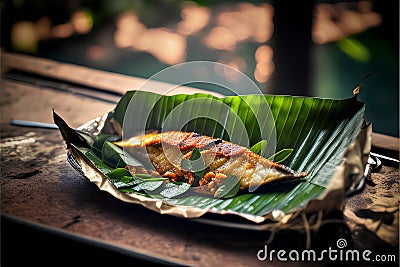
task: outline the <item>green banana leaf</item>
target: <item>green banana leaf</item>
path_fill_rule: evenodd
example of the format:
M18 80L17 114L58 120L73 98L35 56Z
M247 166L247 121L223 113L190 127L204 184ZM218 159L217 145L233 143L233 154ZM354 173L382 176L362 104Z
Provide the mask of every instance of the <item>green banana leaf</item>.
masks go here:
M365 118L365 104L357 100L357 95L344 99L326 99L310 97L270 95L256 95L234 96L219 98L208 94L176 95L168 96L139 91L129 91L121 99L114 109L103 117L103 123L89 123L74 132L55 112L54 121L59 127L67 146L83 171L84 175L104 190L123 200L143 205L158 212L187 217L199 217L206 213L233 214L258 223L271 217L272 212L277 210L289 215L306 208L311 201L323 199L330 190L333 177L337 176L338 169L346 162L345 157L366 125ZM227 197L217 198L208 196L185 194L188 188L182 184L162 186L162 179L153 178L147 186L139 176L134 182L121 169L128 161L135 166L140 164L125 152L113 145L111 141L121 138L128 138L140 131L158 130L170 127L176 130L191 131L237 143L249 148L261 142L268 144L267 149L262 149L265 157L278 156L283 164L295 170L309 172L303 181L262 186L253 191L244 191L236 193L238 189L228 184L226 187L236 192L220 192ZM342 172L343 181L341 191L345 192L349 185L363 173L362 169L356 173ZM365 167L365 149L355 150L362 162L361 167ZM155 201L163 200L163 205L154 205ZM173 123L182 121L186 122L180 126ZM86 138L78 138L83 132Z

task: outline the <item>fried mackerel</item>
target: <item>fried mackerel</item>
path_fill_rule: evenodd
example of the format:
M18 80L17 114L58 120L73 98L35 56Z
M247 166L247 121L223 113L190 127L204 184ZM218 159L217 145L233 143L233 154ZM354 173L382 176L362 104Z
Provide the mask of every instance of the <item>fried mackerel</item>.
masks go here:
M210 190L217 188L228 175L233 175L238 177L241 189L277 182L295 180L306 176L307 172L297 172L286 166L277 163L263 157L242 146L216 138L211 137L198 134L194 132L169 131L160 133L150 133L117 142L114 142L114 144L125 149L129 153L138 159L143 161L147 158L161 176L168 178L169 180L186 182L194 186L204 186ZM195 148L199 150L204 161L205 168L200 179L195 179L195 172L187 169L183 168L181 163L184 158L190 159ZM130 171L134 172L137 170L133 167Z

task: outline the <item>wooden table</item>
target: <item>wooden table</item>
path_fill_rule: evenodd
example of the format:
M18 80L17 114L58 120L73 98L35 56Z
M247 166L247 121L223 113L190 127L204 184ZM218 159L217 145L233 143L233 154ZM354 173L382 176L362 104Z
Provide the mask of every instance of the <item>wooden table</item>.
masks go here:
M49 255L64 263L93 265L107 261L126 264L156 263L160 265L205 266L262 266L299 265L299 262L281 262L277 260L267 263L257 259L257 252L263 249L271 232L215 226L194 221L156 213L140 206L123 202L102 191L76 172L67 161L66 147L59 130L17 126L9 123L14 119L52 123L52 109L65 118L72 127L77 127L96 117L113 109L120 96L127 90L138 88L143 79L96 70L33 57L2 52L1 117L1 172L2 262L5 266L27 263L54 264ZM398 264L398 237L399 165L384 161L384 165L380 171L372 174L371 182L362 193L347 199L342 212L331 214L331 222L321 226L317 232L312 233L311 248L331 244L344 237L357 249L370 249L379 252L396 255L396 261L388 264ZM360 220L360 210L368 208L374 198L384 200L387 205L395 207L393 211L382 211L366 212L364 217L381 223L377 228L390 224L395 230L383 239L371 231L371 221ZM269 248L304 249L306 244L306 234L284 231L276 234ZM400 139L373 133L373 152L398 157ZM189 93L200 90L194 88L180 87L181 92ZM311 266L324 264L316 262L310 262Z

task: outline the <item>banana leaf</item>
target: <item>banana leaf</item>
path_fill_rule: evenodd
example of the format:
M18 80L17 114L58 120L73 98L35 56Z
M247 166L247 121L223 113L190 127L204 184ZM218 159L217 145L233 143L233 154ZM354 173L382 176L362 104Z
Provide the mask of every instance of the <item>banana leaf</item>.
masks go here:
M218 97L206 94L182 94L169 96L140 91L128 91L112 111L76 129L71 129L63 119L54 112L54 121L59 127L73 160L84 175L101 189L124 201L139 204L160 213L190 218L198 218L207 214L233 215L255 223L273 223L290 220L298 211L312 212L335 209L341 205L347 191L364 173L370 148L371 125L365 122L365 104L357 100L357 94L345 99L327 99L312 97L269 95L253 95ZM127 178L123 171L115 170L124 166L128 160L132 166L141 166L138 162L123 151L112 145L112 141L133 136L138 133L161 129L171 129L195 132L233 142L250 148L260 142L268 144L267 149L263 149L263 156L270 157L278 150L283 164L295 170L309 172L304 181L269 185L238 193L224 192L225 198L215 198L207 196L186 194L187 187L181 184L177 185L161 186L162 181L154 179L151 184L146 185L141 178L133 182ZM125 186L121 185L121 179L128 180ZM153 190L141 190L145 187Z

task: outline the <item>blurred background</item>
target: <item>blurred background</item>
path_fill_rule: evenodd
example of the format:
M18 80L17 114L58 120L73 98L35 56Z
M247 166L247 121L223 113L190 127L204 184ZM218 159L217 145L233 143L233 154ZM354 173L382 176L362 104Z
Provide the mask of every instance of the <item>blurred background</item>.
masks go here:
M1 0L1 46L4 51L21 53L143 78L148 78L168 66L189 61L203 60L224 63L241 71L256 83L264 93L337 98L346 98L352 96L352 91L368 73L374 73L364 83L358 99L367 105L367 121L372 123L374 132L399 137L399 0L371 1L310 1L234 1L130 0ZM192 84L205 89L230 94L220 88L205 84ZM226 75L234 81L234 73L220 73L216 69L217 75Z

